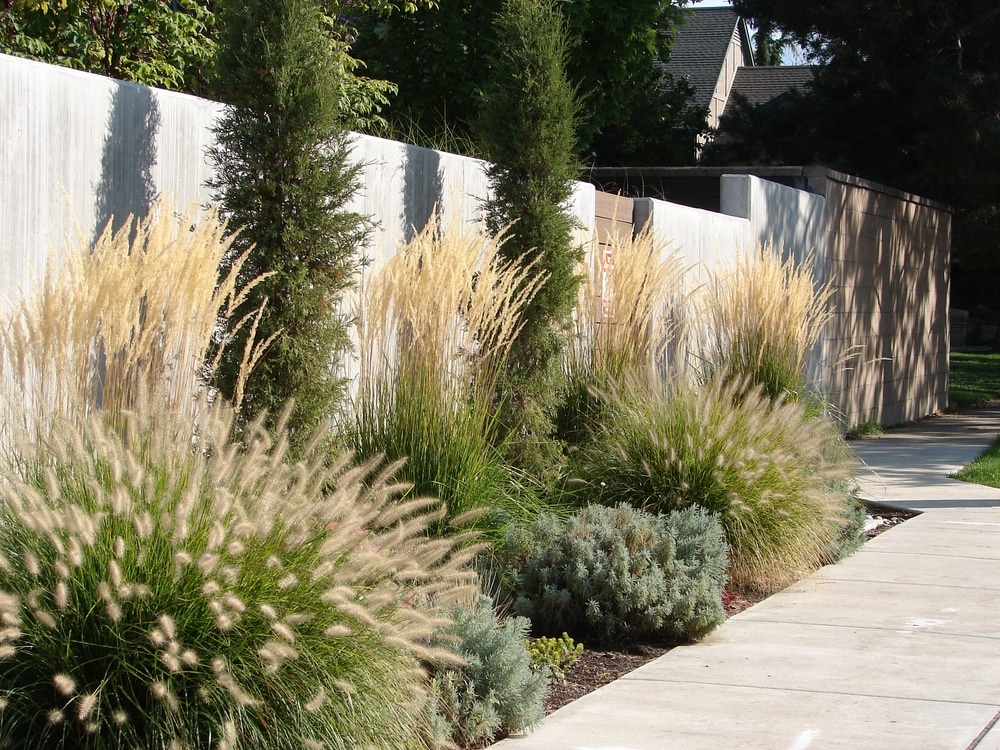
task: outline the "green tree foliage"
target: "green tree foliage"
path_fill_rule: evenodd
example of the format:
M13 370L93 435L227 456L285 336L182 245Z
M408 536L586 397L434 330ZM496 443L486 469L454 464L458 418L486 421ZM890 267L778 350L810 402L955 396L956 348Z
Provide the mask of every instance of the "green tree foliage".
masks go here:
M735 158L750 156L771 161L780 158L817 162L955 205L955 255L961 263L1000 266L1000 110L1000 9L993 0L922 0L873 3L860 0L826 3L816 0L735 0L737 9L755 19L756 24L780 29L792 36L819 66L812 90L784 115L755 117L744 112L725 126L753 148ZM776 155L771 146L781 140L784 152ZM761 127L771 131L762 137Z
M353 50L367 64L370 75L386 78L399 86L398 96L394 99L391 117L404 122L404 130L434 134L446 127L466 135L476 111L476 91L482 86L486 60L497 45L493 21L504 5L502 0L442 0L436 6L405 15L366 14L359 18L359 39ZM567 24L567 75L580 92L581 108L578 132L581 148L587 148L606 129L626 126L636 117L646 115L650 106L659 107L654 115L673 123L678 93L668 88L662 102L649 97L651 84L671 83L657 79L656 61L668 58L672 31L683 19L682 3L645 0L624 4L619 0L572 0L558 4Z
M148 85L178 90L199 91L204 81L204 75L214 52L214 17L209 0L63 0L49 3L37 0L4 0L0 23L0 52L87 71Z
M360 263L358 249L368 233L365 220L345 207L356 189L357 167L349 162L349 135L341 105L345 72L327 29L321 6L314 0L257 0L248 3L220 2L223 33L218 60L218 87L222 99L233 106L216 126L217 144L210 154L218 174L213 186L233 229L240 229L233 246L237 253L254 247L240 274L246 279L271 274L248 295L240 312L249 314L267 301L255 330L259 339L276 338L248 380L239 406L250 416L268 411L273 421L292 397L297 403L289 426L293 442L308 438L319 423L330 416L343 390L342 380L332 369L338 355L350 348L346 325L339 308L340 295L353 284ZM238 397L245 341L237 341L223 352L219 384L227 398Z
M573 221L566 209L578 171L574 156L577 105L575 92L565 73L566 42L563 21L553 0L510 0L496 20L496 38L503 40L491 56L489 78L481 94L481 107L475 131L491 163L487 169L494 195L486 204L487 225L494 233L509 228L500 252L511 262L524 266L532 263L536 274L544 274L546 280L525 309L523 324L508 358L508 377L501 383L509 413L504 420L509 429L518 429L525 439L513 442L518 447L517 464L539 477L557 461L559 453L551 436L561 352L580 280L576 271L580 256L572 240Z

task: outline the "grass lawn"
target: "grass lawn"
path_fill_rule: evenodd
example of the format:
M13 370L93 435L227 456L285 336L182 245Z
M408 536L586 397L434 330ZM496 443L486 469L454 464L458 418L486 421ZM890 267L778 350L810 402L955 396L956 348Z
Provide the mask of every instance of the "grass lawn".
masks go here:
M950 363L949 400L952 407L964 407L991 400L1000 399L1000 353L993 352L987 347L970 347L951 351Z
M1000 437L998 437L981 455L954 475L954 478L971 483L1000 488Z
M951 351L949 398L952 407L964 407L1000 398L1000 354L985 347L969 347ZM973 483L1000 488L1000 436L979 457L955 474L954 478Z

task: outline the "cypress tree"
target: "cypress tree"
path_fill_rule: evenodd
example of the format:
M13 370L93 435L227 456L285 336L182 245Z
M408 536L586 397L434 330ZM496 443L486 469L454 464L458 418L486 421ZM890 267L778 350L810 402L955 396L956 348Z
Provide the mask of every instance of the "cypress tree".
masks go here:
M476 134L490 164L488 171L493 195L486 205L487 224L493 232L508 229L502 252L509 261L520 264L534 263L535 273L547 275L546 281L526 310L523 325L512 350L501 394L506 428L515 434L512 459L522 468L542 478L561 461L560 445L552 438L554 413L559 400L560 361L580 280L576 270L582 251L573 244L574 221L565 208L580 170L575 159L578 104L575 90L565 74L567 48L564 21L553 0L508 0L495 21L496 46L490 60L487 81L481 92Z
M216 76L219 97L232 106L215 128L217 142L210 155L217 172L212 186L232 229L240 231L233 246L234 255L253 248L242 271L243 281L272 274L254 289L239 312L245 314L267 302L257 330L258 339L277 336L248 379L240 408L247 418L267 412L271 425L291 398L297 403L289 425L293 445L309 438L317 426L331 415L344 390L344 379L334 371L337 358L350 349L347 324L340 310L341 295L354 283L361 260L357 251L369 232L367 220L345 208L357 188L358 167L349 163L349 134L342 104L345 81L342 42L330 36L321 5L313 0L223 0L219 5L222 30ZM218 386L227 397L235 397L245 340L236 340L222 355Z

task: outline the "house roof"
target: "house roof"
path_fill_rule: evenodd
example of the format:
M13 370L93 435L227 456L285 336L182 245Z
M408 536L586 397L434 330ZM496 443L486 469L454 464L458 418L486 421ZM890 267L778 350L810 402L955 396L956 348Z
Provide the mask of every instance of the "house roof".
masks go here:
M804 91L814 77L814 66L800 65L798 66L743 66L737 70L726 108L727 112L733 101L733 94L740 94L752 105L763 105L792 90Z
M663 67L676 79L687 78L695 90L694 106L707 108L711 102L733 35L741 24L740 16L730 7L714 8L695 8L688 11L685 24L678 30L672 47L669 61ZM749 45L746 38L744 48L749 52Z

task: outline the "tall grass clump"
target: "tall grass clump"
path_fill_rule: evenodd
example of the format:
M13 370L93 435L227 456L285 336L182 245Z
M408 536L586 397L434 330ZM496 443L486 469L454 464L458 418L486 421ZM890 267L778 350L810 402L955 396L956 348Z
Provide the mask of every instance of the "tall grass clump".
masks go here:
M521 324L521 312L542 281L532 267L518 268L501 259L497 241L482 233L463 234L454 227L441 231L434 220L401 249L372 279L363 292L357 315L361 357L360 377L352 417L344 432L349 447L360 457L384 456L388 461L407 460L401 476L413 483L413 493L441 498L450 521L476 508L516 509L513 477L498 447L495 394L512 343Z
M431 694L425 664L456 659L430 639L451 621L445 613L474 593L468 539L432 540L425 532L443 515L426 500L403 501L393 471L331 458L319 434L293 462L284 417L272 433L258 421L237 423L233 410L204 382L212 367L204 353L231 328L226 319L246 291L232 282L216 285L216 266L229 244L210 214L193 229L164 213L137 228L130 246L127 232L104 236L92 253L81 247L60 272L51 270L35 295L22 300L3 329L4 407L19 428L6 433L0 482L0 746L23 748L345 748L352 747L423 748L432 742ZM248 367L259 351L250 345L243 356Z
M194 433L188 416L154 407L150 414L129 415L124 430L111 430L96 418L79 428L64 423L38 453L23 452L26 468L20 477L7 472L0 509L0 640L0 743L20 748L239 747L286 748L355 747L418 748L429 743L428 686L422 661L454 658L428 646L430 636L448 620L433 611L472 594L467 552L456 553L454 542L431 542L424 532L432 520L426 499L400 504L391 470L373 474L369 465L350 469L344 459L329 465L325 452L294 464L287 460L288 437L273 438L256 424L234 443L231 412L220 406L203 415Z
M771 400L803 397L809 382L809 357L832 313L829 303L832 291L829 286L818 284L812 271L812 255L800 263L789 257L784 259L770 246L760 245L750 257L739 257L730 272L713 272L704 293L704 318L710 342L706 356L709 373L720 373L734 382L744 381L750 386L760 385Z
M605 422L601 432L580 451L577 469L583 480L582 495L610 504L623 502L661 512L698 504L719 516L731 549L730 579L738 587L765 592L777 590L827 561L838 545L852 506L844 486L851 470L834 427L823 419L808 417L805 403L785 400L772 401L759 386L749 386L739 378L716 378L698 386L682 379L659 391L635 387L632 397L616 399L614 415Z
M238 287L236 278L242 267L242 255L233 258L230 272L219 281L218 268L232 245L213 209L198 217L191 212L179 219L160 205L144 221L128 221L115 233L109 225L90 248L73 251L60 268L50 261L34 292L15 307L0 331L0 385L2 422L10 438L20 431L19 439L40 441L52 423L63 418L80 424L97 411L113 422L144 394L157 398L164 408L181 409L189 406L213 367L206 359L213 341L226 340L239 325L253 329L252 318L232 322L232 315L256 282ZM260 350L251 345L241 352L242 367L249 369Z
M601 248L593 245L586 266L574 318L574 333L564 359L567 384L566 395L559 412L560 435L572 445L585 440L589 431L596 428L608 399L624 380L640 378L651 382L663 377L666 368L682 366L677 356L684 330L676 315L677 309L685 300L684 286L687 270L678 256L669 253L668 249L648 228L635 235L615 233L608 238L608 247L615 259L614 270L605 277ZM608 316L600 315L601 297L612 300L613 313Z

